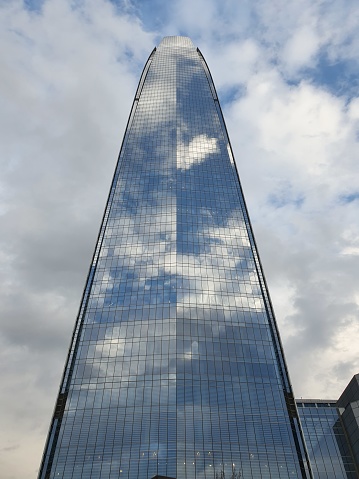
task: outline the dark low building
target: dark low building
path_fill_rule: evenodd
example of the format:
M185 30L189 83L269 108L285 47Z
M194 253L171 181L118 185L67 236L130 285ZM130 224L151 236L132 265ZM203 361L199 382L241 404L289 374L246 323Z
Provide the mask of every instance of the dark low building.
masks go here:
M359 373L352 379L338 401L334 400L306 399L296 400L298 410L314 477L318 479L358 479L359 474L358 448L359 444L358 409L359 395Z
M357 468L358 478L359 476L359 374L356 374L352 379L342 394L337 402L337 406L340 419L349 446Z

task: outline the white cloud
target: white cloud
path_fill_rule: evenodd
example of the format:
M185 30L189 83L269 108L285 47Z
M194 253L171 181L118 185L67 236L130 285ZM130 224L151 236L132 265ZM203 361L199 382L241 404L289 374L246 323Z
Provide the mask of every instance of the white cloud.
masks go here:
M285 45L282 57L286 64L286 67L292 70L296 70L302 67L307 67L312 64L313 57L317 54L320 46L320 39L314 30L307 26L304 26L294 33Z
M206 134L201 134L191 139L188 145L183 144L179 144L177 148L177 164L178 168L185 170L190 168L194 165L199 164L205 160L207 156L219 152L218 143L217 138L209 138Z
M303 82L295 87L287 85L277 73L271 72L253 78L248 84L247 95L234 104L229 112L230 133L233 128L232 124L241 125L242 137L235 138L234 147L258 242L275 309L278 303L278 320L296 393L301 396L334 397L338 395L358 366L351 344L352 335L359 304L356 295L358 285L354 270L353 248L357 248L358 226L356 219L358 212L357 201L347 203L340 198L359 189L356 179L358 175L356 125L352 118L353 110L343 98L337 98L321 88ZM337 366L344 362L347 368L341 368L342 377L334 376ZM317 364L315 373L309 374L313 364ZM343 250L352 254L343 258Z

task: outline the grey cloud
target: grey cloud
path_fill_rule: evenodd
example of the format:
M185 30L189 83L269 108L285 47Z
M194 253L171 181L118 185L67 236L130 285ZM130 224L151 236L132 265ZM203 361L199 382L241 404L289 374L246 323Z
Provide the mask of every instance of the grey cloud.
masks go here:
M18 449L20 447L17 443L17 445L10 446L8 447L4 447L2 450L2 451L7 452L8 452Z

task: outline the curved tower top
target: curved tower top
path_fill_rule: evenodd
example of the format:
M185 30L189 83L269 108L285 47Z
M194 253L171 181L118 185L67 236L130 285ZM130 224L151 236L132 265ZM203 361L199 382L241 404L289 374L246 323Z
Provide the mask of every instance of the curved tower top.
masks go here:
M168 36L163 38L158 47L159 49L163 47L171 47L190 48L195 48L195 46L189 37L183 36Z

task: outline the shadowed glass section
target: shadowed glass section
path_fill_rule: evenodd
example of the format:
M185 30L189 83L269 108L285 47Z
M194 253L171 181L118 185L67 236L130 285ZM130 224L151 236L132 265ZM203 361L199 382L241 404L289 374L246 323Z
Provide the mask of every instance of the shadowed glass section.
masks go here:
M289 478L310 477L304 457L304 449L281 347L224 123L210 74L201 55L186 37L169 37L164 39L147 63L136 96L122 147L81 307L61 389L61 413L53 420L40 478L106 478L147 479L157 475L180 479Z

